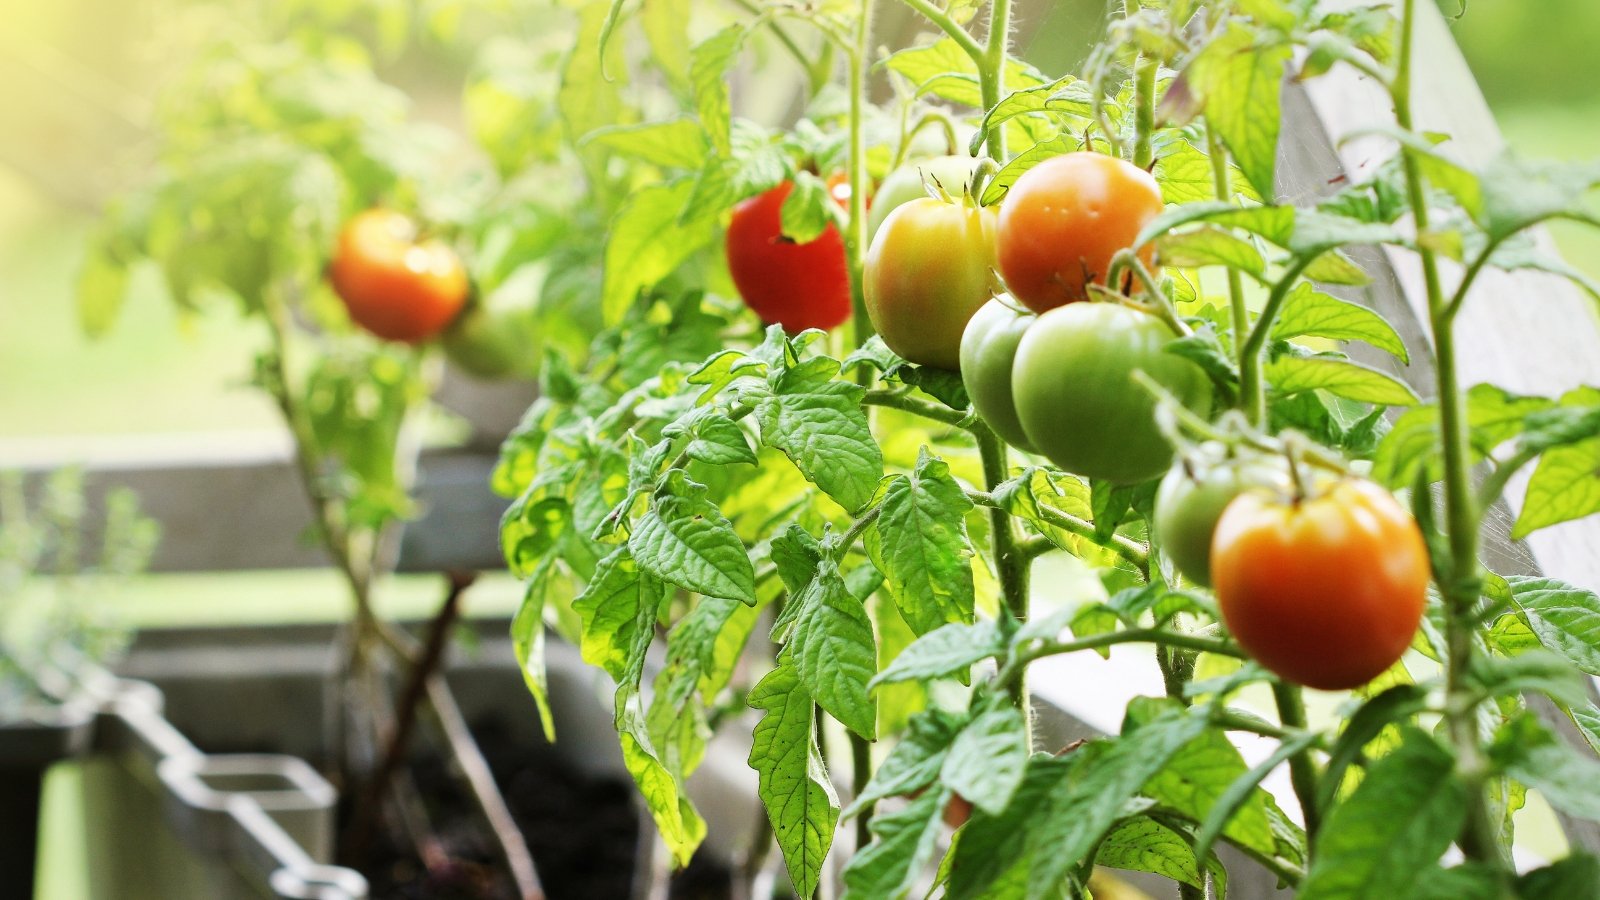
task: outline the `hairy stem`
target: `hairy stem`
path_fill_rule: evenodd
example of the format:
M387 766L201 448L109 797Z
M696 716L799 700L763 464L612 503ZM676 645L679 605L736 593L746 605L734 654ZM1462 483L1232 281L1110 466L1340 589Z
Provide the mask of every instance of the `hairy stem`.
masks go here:
M1489 770L1478 737L1474 705L1470 701L1472 691L1464 681L1474 653L1472 607L1478 599L1478 521L1471 488L1467 417L1455 357L1455 343L1451 320L1455 305L1447 301L1442 290L1435 253L1424 244L1419 247L1432 328L1434 369L1438 387L1444 474L1444 520L1450 549L1447 583L1438 585L1445 599L1448 654L1446 669L1446 731L1456 756L1457 770L1469 789L1468 821L1458 842L1466 858L1492 864L1504 871L1508 864L1498 844L1498 833L1483 788ZM1398 126L1412 131L1411 87L1416 0L1403 0L1399 61L1392 88ZM1400 147L1409 205L1419 234L1429 228L1429 213L1420 166L1413 150Z
M985 112L992 109L1000 102L1005 90L1005 72L1010 24L1011 0L991 0L987 39L982 58L979 62L980 90ZM1008 160L1008 154L1004 141L1004 124L991 127L986 137L988 154L997 162L1003 164Z
M1141 55L1135 68L1135 140L1132 163L1142 169L1149 170L1154 166L1153 140L1156 79L1159 62L1157 57Z
M991 503L989 507L991 537L1002 602L1006 614L1020 622L1028 619L1028 578L1030 559L1024 552L1011 517L1008 512ZM986 425L980 423L975 432L987 487L991 491L1007 479L1008 473L1007 450L1005 443ZM1028 745L1031 749L1031 721L1029 696L1024 673L1019 670L1012 685L1014 701L1024 714L1025 722L1029 722Z
M1110 550L1139 569L1142 574L1148 575L1149 562L1147 549L1142 545L1122 535L1114 534L1103 540L1096 535L1093 523L1041 503L1038 507L1041 518L1049 524ZM1000 509L993 493L969 490L966 495L974 504L994 509ZM1020 555L1030 558L1044 552L1049 548L1040 545L1037 540L1018 544Z
M1259 426L1266 422L1265 385L1262 374L1262 355L1274 321L1290 291L1302 273L1314 261L1314 257L1301 257L1294 260L1280 279L1273 287L1258 319L1250 330L1239 351L1240 382L1240 405L1250 423ZM1242 322L1235 325L1236 330L1241 327Z

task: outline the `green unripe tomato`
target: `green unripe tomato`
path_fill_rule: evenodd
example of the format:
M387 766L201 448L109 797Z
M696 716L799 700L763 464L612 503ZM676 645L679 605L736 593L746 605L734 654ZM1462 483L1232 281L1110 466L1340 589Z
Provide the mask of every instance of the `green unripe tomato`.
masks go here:
M1124 484L1140 483L1160 475L1171 463L1173 451L1155 423L1153 397L1133 380L1134 371L1142 371L1199 416L1209 414L1212 392L1209 380L1197 364L1164 349L1177 337L1167 324L1150 315L1113 302L1080 302L1058 307L1041 315L1022 337L1012 372L1017 415L1032 446L1060 467L1076 475Z
M1291 485L1286 463L1282 457L1252 453L1229 459L1222 444L1212 442L1200 446L1185 458L1175 463L1161 482L1156 498L1153 524L1156 538L1163 551L1185 577L1202 586L1211 587L1210 556L1212 538L1218 520L1229 503L1246 490L1265 489L1287 494Z
M1002 295L985 303L968 323L961 340L960 367L963 383L977 413L997 435L1013 446L1029 452L1035 452L1018 418L1013 391L1012 374L1018 346L1027 328L1037 320L1037 316L1024 310L1008 295Z
M868 238L873 237L892 211L911 200L930 196L923 181L936 182L953 198L960 198L971 180L979 162L978 158L967 156L941 156L907 163L896 169L886 177L872 198L868 220Z
M975 312L994 295L994 210L925 197L905 202L888 217L872 241L864 262L863 279L864 305L876 331L891 350L911 362L952 371L958 368L963 331Z
M537 284L531 289L512 280L490 295L468 306L442 337L441 343L452 365L481 380L531 379L537 377L542 351L538 325Z

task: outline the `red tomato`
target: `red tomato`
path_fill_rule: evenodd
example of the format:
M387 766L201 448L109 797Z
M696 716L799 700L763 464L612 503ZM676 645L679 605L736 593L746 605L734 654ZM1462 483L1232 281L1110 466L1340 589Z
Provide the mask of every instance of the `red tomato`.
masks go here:
M814 240L799 245L781 235L780 214L783 202L792 189L792 183L787 182L735 206L725 240L730 274L744 301L764 322L780 324L791 334L810 328L832 329L849 319L852 306L844 243L836 227L832 223Z
M1428 553L1419 527L1391 494L1370 481L1351 478L1338 482L1320 496L1295 502L1270 491L1247 491L1229 503L1218 522L1211 544L1211 573L1223 620L1241 646L1263 666L1289 681L1324 690L1350 689L1367 683L1397 662L1412 642L1424 610L1429 573Z
M1048 159L1025 172L1011 187L1002 202L997 225L997 261L1008 290L1027 307L1041 313L1064 304L1087 299L1089 283L1103 284L1114 254L1132 245L1142 227L1163 211L1163 201L1155 179L1149 173L1115 157L1093 152L1076 152ZM1149 266L1152 252L1148 249L1140 256Z
M388 340L417 343L436 336L459 315L469 295L469 279L461 260L451 248L439 241L418 242L416 224L402 213L374 208L356 215L343 227L329 270L330 281L354 322L374 335Z

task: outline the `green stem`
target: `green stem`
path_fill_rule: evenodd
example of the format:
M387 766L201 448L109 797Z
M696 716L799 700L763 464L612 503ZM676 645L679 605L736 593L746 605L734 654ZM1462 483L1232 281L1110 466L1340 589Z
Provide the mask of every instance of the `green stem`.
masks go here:
M870 743L852 731L849 735L852 754L852 783L853 797L860 797L865 791L870 780L872 772ZM858 853L871 843L870 825L874 812L874 805L870 805L860 812L855 821L855 830L856 852Z
M765 13L759 5L751 0L733 0L735 5L765 21L765 23L780 43L807 73L809 78L814 71L815 63L793 37L778 23Z
M865 405L880 406L896 409L951 426L961 428L971 428L976 427L968 414L935 403L921 400L899 391L884 389L875 389L866 391L862 401Z
M1003 608L1017 622L1027 621L1029 612L1028 579L1030 559L1023 551L1011 515L996 505L990 504L990 530ZM991 492L1008 478L1007 445L987 426L980 423L974 429L986 484ZM1012 683L1014 702L1023 711L1027 730L1027 747L1032 748L1030 701L1024 670L1018 670Z
M1141 55L1136 65L1135 110L1135 141L1132 164L1149 171L1154 163L1153 143L1156 78L1159 63L1159 58Z
M1240 349L1239 361L1241 390L1239 403L1250 423L1259 426L1266 422L1265 386L1262 375L1262 353L1274 321L1292 287L1314 258L1302 257L1294 260L1282 277L1274 286L1262 311Z
M1245 355L1244 343L1249 322L1249 313L1243 289L1242 275L1234 267L1226 267L1226 273L1231 324L1238 368L1243 372ZM1213 128L1207 126L1207 148L1212 170L1214 191L1218 200L1232 203L1234 195L1228 170L1227 150ZM1245 402L1245 394L1241 390L1240 399L1241 407Z
M1520 469L1540 456L1542 451L1537 446L1524 446L1518 448L1512 455L1497 464L1479 486L1476 495L1476 509L1479 517L1501 497L1510 479Z
M1470 790L1467 823L1457 842L1466 858L1495 865L1504 873L1508 863L1499 847L1498 832L1483 789L1489 768L1478 739L1475 711L1465 679L1474 650L1471 608L1478 596L1478 529L1470 479L1470 461L1465 399L1459 385L1452 320L1453 310L1441 290L1436 255L1426 245L1419 245L1432 329L1444 468L1444 517L1450 549L1448 583L1438 585L1445 599L1448 658L1446 668L1446 731L1456 755L1457 771ZM1402 130L1412 131L1411 86L1416 0L1403 0L1399 60L1392 88L1397 123ZM1400 147L1409 204L1419 235L1429 228L1429 214L1422 176L1414 150Z
M1308 749L1290 756L1289 760L1291 784L1294 792L1301 805L1308 842L1314 841L1320 826L1320 811L1316 804L1318 774ZM1302 688L1279 681L1273 681L1272 690L1280 721L1285 729L1301 731L1306 730L1306 716Z
M972 36L952 19L940 8L928 0L900 0L906 5L919 13L948 36L981 68L984 63L984 50Z
M1005 91L1005 71L1010 24L1011 0L991 0L991 5L986 46L979 64L980 88L984 111L992 110L999 102ZM1002 164L1008 160L1008 154L1004 141L1003 124L991 128L986 138L988 153L993 159Z
M1042 658L1130 643L1153 643L1158 645L1176 647L1242 659L1247 657L1241 649L1229 642L1199 635L1154 628L1138 628L1100 634L1068 642L1046 642L1032 649L1019 653L999 677L1003 681L1019 672L1028 664Z
M1144 546L1122 535L1114 534L1105 540L1098 537L1093 523L1047 505L1038 504L1039 515L1046 523L1112 551L1136 567L1147 577L1149 565L1148 552ZM966 495L974 504L997 510L1001 508L992 493L969 490ZM1037 555L1046 549L1036 549L1032 541L1025 545L1019 545L1023 556Z

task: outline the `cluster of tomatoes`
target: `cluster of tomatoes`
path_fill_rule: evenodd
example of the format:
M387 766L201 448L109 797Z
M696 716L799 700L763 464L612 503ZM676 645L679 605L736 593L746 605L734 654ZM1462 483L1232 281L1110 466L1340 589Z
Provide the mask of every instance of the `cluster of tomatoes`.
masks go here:
M405 214L385 209L370 209L353 216L342 228L327 272L331 284L354 324L381 339L416 345L439 339L453 363L470 374L486 379L526 373L537 357L530 312L515 305L491 305L471 301L471 282L459 254L443 241L421 237L417 224Z
M1126 286L1104 284L1113 260L1165 206L1151 174L1116 157L1081 151L1044 161L1015 180L998 209L980 207L970 190L978 160L944 156L892 173L873 199L863 281L865 307L884 344L911 363L959 371L977 414L1008 443L1082 477L1122 484L1143 483L1166 473L1157 497L1154 527L1159 547L1188 579L1215 589L1223 619L1238 643L1262 665L1289 680L1321 689L1356 688L1390 669L1410 645L1422 617L1429 572L1427 549L1416 523L1388 491L1354 476L1292 478L1288 460L1240 446L1201 445L1173 464L1173 448L1157 428L1154 398L1132 376L1141 371L1194 413L1208 415L1213 391L1203 370L1167 348L1178 336L1165 321L1129 304L1091 301L1095 285L1115 291ZM763 319L792 329L836 327L851 315L849 280L842 239L832 226L815 240L801 245L782 239L778 215L791 187L787 183L736 207L728 235L729 270L746 301Z

